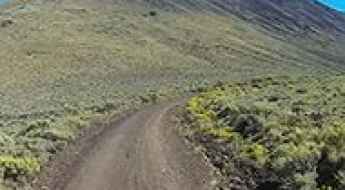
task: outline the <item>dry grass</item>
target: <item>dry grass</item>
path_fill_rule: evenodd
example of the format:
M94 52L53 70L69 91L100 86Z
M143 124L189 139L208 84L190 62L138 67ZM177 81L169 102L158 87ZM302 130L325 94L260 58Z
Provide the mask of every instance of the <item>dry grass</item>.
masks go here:
M221 81L246 79L261 75L294 73L294 75L329 73L336 73L340 65L323 58L295 44L276 39L264 32L262 28L247 23L233 16L221 16L209 13L184 13L178 14L127 3L110 3L110 1L89 1L59 1L60 3L34 1L23 5L16 5L0 13L0 22L11 20L10 24L0 28L0 101L1 131L6 137L15 138L14 142L6 141L0 147L8 150L12 144L21 148L29 142L33 146L52 143L42 137L15 136L21 131L27 128L33 122L48 120L49 128L57 128L62 130L54 133L67 137L68 142L76 132L75 127L58 127L69 118L117 110L126 110L163 97L177 96L194 90L207 84ZM42 151L38 153L24 148L18 152L9 150L8 154L15 155L25 153L38 159L45 158L48 152ZM319 49L313 46L314 42L307 42L311 47ZM60 142L66 143L66 138Z

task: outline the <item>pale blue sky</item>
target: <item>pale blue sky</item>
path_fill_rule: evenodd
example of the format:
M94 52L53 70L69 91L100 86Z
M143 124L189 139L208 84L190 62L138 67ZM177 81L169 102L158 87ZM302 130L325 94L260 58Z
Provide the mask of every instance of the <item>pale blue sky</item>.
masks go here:
M8 1L6 0L0 0L0 5Z
M329 5L329 6L342 11L345 11L345 0L318 0L321 2L325 4Z

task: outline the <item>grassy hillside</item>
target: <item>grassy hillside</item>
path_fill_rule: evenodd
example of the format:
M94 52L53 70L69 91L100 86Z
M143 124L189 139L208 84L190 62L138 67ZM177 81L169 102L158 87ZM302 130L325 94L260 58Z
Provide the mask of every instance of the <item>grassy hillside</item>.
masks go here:
M119 113L162 98L178 96L219 81L239 81L269 74L282 75L292 73L296 76L308 74L325 76L342 73L344 64L342 35L334 39L334 35L328 35L323 31L307 38L296 37L295 33L283 34L256 22L250 22L242 16L226 10L221 11L209 1L204 0L197 3L190 1L149 1L114 1L108 0L66 1L29 1L23 4L8 7L0 12L0 144L0 174L3 182L22 188L22 184L39 171L40 165L44 163L76 136L78 130L86 126L90 119L96 115L114 112ZM251 10L250 15L256 11Z
M187 104L184 122L186 127L184 130L190 140L202 146L211 163L219 170L224 178L219 185L225 189L294 189L299 190L332 189L337 190L344 189L344 142L345 138L344 127L344 103L345 93L343 76L330 78L326 80L313 77L293 78L286 77L276 78L271 77L254 79L248 82L219 85L191 99Z
M131 4L111 4L110 8L104 9L94 6L73 3L57 4L47 4L29 5L17 7L15 13L1 14L3 22L10 19L13 23L1 28L1 69L0 73L2 98L6 100L2 106L2 112L12 114L19 114L36 111L62 110L63 104L68 103L99 101L100 97L104 99L114 99L114 91L131 89L141 92L140 88L158 85L160 83L171 84L193 79L204 79L206 74L209 80L217 80L217 76L222 75L221 79L244 77L269 73L279 73L293 71L302 71L306 73L333 72L339 72L343 64L325 59L304 49L306 43L295 45L277 39L262 32L262 28L250 24L232 15L225 16L199 12L178 14L157 9ZM154 17L149 13L154 12Z

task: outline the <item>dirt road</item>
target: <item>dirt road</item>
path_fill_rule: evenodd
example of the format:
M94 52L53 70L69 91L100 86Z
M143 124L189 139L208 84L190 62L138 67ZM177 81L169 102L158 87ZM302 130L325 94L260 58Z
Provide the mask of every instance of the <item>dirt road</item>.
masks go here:
M173 106L155 106L144 110L133 115L116 126L109 127L97 138L96 142L92 142L92 147L85 146L90 150L82 150L81 157L79 154L79 161L74 163L73 166L66 167L63 172L57 172L54 176L50 176L50 183L44 189L59 190L147 190L210 190L211 173L209 168L200 154L196 153L186 146L182 138L178 137L174 128L170 126L166 118L169 116L169 111Z

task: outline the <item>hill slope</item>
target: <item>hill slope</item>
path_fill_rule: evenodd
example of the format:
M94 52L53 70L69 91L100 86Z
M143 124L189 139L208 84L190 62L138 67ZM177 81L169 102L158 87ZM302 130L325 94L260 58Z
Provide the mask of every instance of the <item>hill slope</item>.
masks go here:
M243 1L239 0L207 0L195 1L189 0L185 1L177 0L160 0L156 1L146 1L149 3L160 8L173 9L181 11L205 11L205 10L224 15L233 14L251 22L256 23L274 30L274 32L299 33L300 32L304 33L308 31L311 32L316 32L317 30L325 32L330 32L333 34L344 34L345 28L345 16L340 13L325 6L314 0L292 0L288 1L280 0L269 0L265 1L253 0L247 0Z
M77 130L84 126L79 124L91 115L107 113L114 110L120 112L157 99L163 96L173 96L195 90L205 85L219 81L242 80L264 75L309 75L326 76L344 73L344 16L313 1L303 0L299 1L255 0L202 0L198 1L186 0L115 0L66 0L50 1L31 1L23 5L9 7L0 12L0 127L1 155L7 155L0 164L1 169L12 174L4 177L6 181L24 182L22 176L31 175L35 171L57 151L73 138ZM7 167L8 161L18 169ZM32 164L27 166L23 162Z
M86 83L86 88L81 87L80 81L99 81L102 86L111 81L123 84L123 82L136 82L132 77L145 78L139 82L146 83L161 75L171 81L188 80L194 76L207 75L210 80L220 73L234 73L251 75L283 72L293 70L309 72L340 72L344 69L343 44L344 16L312 1L290 1L286 3L277 0L263 1L248 0L244 1L222 1L218 0L186 1L173 0L139 1L85 1L81 2L64 0L57 3L49 1L38 5L28 5L17 8L17 14L2 13L2 21L12 16L13 24L2 27L0 33L2 58L0 76L4 83L1 87L10 109L21 107L27 105L17 101L26 98L14 98L20 94L25 94L35 99L42 93L34 89L38 83L43 92L48 92L49 104L66 91L66 81L78 91L69 94L79 96L79 92L83 94L90 89ZM154 12L158 15L150 16L149 12ZM26 111L25 107L17 111ZM108 85L103 89L110 89Z
M339 54L341 54L341 48L339 44L344 42L345 37L344 33L345 29L345 15L327 7L315 0L295 0L291 1L277 0L269 0L265 1L253 0L247 0L243 1L237 0L207 0L195 1L189 0L185 1L175 0L160 0L156 1L143 1L154 7L161 9L173 11L180 13L183 12L193 14L201 13L206 14L216 13L217 15L228 16L234 16L241 19L244 22L259 26L258 30L278 39L297 46L302 47L308 52L319 55L322 58L336 62L343 62ZM333 46L339 46L336 48ZM339 41L336 43L332 42Z
M259 190L263 189L282 190L303 190L307 189L320 190L330 189L337 190L344 190L344 176L345 166L344 157L345 123L343 111L345 94L344 76L323 79L308 78L304 77L292 79L288 77L276 78L260 78L242 83L233 83L225 85L220 85L192 98L188 102L182 117L184 134L194 143L204 148L205 154L222 175L220 186L225 187L219 189L244 190Z

